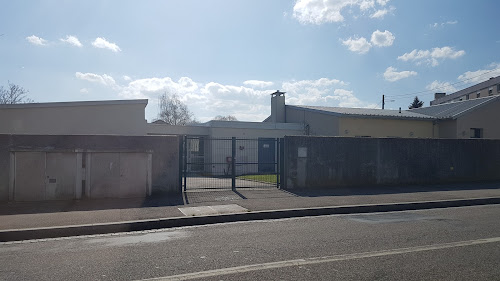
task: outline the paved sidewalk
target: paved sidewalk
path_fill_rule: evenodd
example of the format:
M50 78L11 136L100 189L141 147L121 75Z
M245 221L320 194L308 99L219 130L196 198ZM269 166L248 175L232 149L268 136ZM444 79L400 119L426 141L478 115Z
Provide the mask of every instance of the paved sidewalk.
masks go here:
M500 197L500 183L482 183L480 184L455 184L449 185L373 187L341 188L330 190L296 191L291 192L270 188L257 189L259 188L228 190L220 190L197 192L189 192L184 195L143 199L95 200L39 202L7 203L0 204L0 230L79 225L88 224L113 223L127 221L176 218L186 217L178 208L190 207L228 205L235 204L246 209L250 212L280 210L357 205L386 204L391 203L433 201Z

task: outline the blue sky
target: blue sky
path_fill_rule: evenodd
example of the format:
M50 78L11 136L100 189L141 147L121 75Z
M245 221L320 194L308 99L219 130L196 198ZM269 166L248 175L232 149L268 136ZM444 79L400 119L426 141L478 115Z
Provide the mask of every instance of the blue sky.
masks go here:
M386 108L407 108L416 94L427 106L434 92L453 92L500 74L500 2L495 0L486 1L426 0L413 1L393 0L303 0L295 1L273 0L255 0L185 1L4 1L0 15L0 85L6 86L8 80L29 90L31 98L39 102L149 98L146 116L151 122L157 115L157 97L164 92L178 94L199 121L207 121L217 115L233 115L243 121L261 121L270 114L270 94L278 89L286 92L287 104L380 108L382 94L388 95Z

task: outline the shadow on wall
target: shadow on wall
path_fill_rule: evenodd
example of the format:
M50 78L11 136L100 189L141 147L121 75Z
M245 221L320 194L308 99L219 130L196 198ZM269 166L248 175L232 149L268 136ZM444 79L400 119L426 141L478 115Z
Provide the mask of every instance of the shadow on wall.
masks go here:
M340 196L372 195L395 194L430 192L448 191L477 190L492 189L490 190L500 189L500 182L480 182L478 183L445 184L423 185L413 185L397 186L393 185L389 186L365 186L345 187L310 189L286 190L296 196L305 197Z

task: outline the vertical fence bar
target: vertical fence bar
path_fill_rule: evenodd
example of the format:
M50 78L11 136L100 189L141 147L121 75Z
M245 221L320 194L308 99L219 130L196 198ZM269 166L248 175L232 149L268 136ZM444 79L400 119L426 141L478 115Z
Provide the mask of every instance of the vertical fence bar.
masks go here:
M284 138L280 138L279 140L280 144L279 155L279 160L280 168L279 179L280 185L279 183L279 188L284 189L286 188L285 184L286 186L285 180L286 182L285 173L285 168L286 170L285 164L286 166L285 159L285 140Z
M276 168L275 170L276 180L276 188L279 188L280 184L280 140L281 139L277 138L275 140L275 145L276 149L275 154L275 162L274 164Z
M183 167L184 185L184 191L186 191L187 187L187 178L186 180L187 174L187 163L188 159L187 159L188 141L187 136L184 136L183 139L184 140L183 143L184 148L183 149L183 159L184 163Z
M236 151L236 138L234 137L232 137L232 154L231 159L232 179L231 181L232 189L235 189L236 183L235 185L236 173L235 165L236 157L235 158Z

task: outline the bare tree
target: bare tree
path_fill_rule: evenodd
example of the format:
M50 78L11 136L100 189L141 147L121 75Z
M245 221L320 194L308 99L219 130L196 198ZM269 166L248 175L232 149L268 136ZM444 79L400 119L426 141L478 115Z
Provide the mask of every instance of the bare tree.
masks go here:
M158 119L163 121L168 124L173 125L186 125L195 122L193 118L193 114L188 110L187 105L182 102L175 93L171 95L167 95L167 92L159 96L159 108Z
M236 117L232 115L223 116L219 115L218 115L212 120L221 121L238 121Z
M26 96L29 92L29 91L9 81L8 83L8 87L6 89L2 86L0 86L0 104L9 104L30 103L34 101Z

